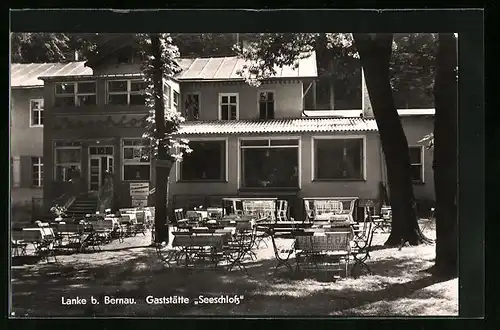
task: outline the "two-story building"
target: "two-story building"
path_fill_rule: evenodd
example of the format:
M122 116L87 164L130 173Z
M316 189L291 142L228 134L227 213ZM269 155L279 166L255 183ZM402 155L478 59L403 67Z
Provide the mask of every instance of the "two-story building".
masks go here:
M180 110L187 119L178 133L179 137L188 138L194 151L174 166L170 177L169 200L176 207L206 206L219 204L222 197L239 196L271 196L289 199L295 217L302 217L302 198L320 196L356 196L363 199L379 198L379 185L387 180L376 122L370 112L368 102L363 102L363 108L346 111L315 111L306 107L306 94L313 93L317 73L315 54L298 62L298 68L286 67L277 70L276 75L264 81L260 87L251 87L236 72L244 66L244 61L236 57L178 59L182 72L174 78L164 80L164 95L166 107ZM148 112L144 105L144 86L139 64L122 51L118 57L115 50L88 62L93 73L81 75L44 75L45 122L44 139L45 173L44 198L47 205L70 188L70 179L80 178L84 191L97 192L102 186L106 172L113 172L115 190L114 207L126 207L132 204L130 189L132 183L147 183L149 188L154 188L155 160L148 156L141 141ZM411 155L416 197L422 199L432 199L433 193L430 153L416 142L433 129L432 110L400 112L411 149Z
M64 75L69 74L76 75L90 72L88 68L84 67L84 62L72 62L70 63L46 63L12 64L10 75L11 94L10 101L10 151L11 173L11 195L12 215L14 222L30 221L34 205L38 205L42 201L44 181L43 169L44 164L43 151L44 101L44 86L43 81L38 79L38 75Z

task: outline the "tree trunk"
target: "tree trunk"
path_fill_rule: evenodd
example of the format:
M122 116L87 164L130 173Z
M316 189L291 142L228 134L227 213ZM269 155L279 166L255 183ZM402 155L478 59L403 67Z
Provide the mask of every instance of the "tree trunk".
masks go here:
M434 178L436 198L436 207L435 211L436 221L436 256L434 270L436 274L456 276L457 272L457 231L458 227L456 198L457 194L457 80L456 76L457 58L456 40L452 33L439 34L439 41L437 57L435 88L434 92L436 112L434 130Z
M160 38L158 34L150 34L153 60L153 65L154 101L156 133L155 136L158 141L158 152L156 165L156 173L155 212L155 242L158 243L164 242L168 243L169 239L168 235L166 193L167 182L171 167L171 161L164 143L165 135L165 113L163 95L163 76Z
M393 216L391 233L385 245L394 246L402 245L407 242L411 245L429 241L422 233L418 225L414 202L413 185L411 176L408 143L395 106L390 82L389 65L392 49L392 34L354 34L354 38L364 72L369 96L378 128L383 151L385 157L387 169L387 176L390 193L392 212Z

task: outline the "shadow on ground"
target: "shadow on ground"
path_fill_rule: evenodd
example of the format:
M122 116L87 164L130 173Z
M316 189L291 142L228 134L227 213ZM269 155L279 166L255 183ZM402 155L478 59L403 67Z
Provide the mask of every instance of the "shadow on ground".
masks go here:
M268 256L248 264L248 275L239 269L230 272L202 270L170 269L160 263L153 248L129 247L79 255L60 256L57 264L37 263L12 267L13 310L17 316L162 316L199 315L417 315L429 313L426 307L435 300L434 305L444 304L442 309L450 309L448 302L454 298L444 298L440 290L425 290L445 280L418 271L431 265L430 258L415 257L413 249L398 254L397 249L374 252L370 264L373 274L333 281L323 281L325 274L292 279L283 272L272 275L275 260ZM190 304L169 304L157 305L147 304L145 299L149 295L160 297L181 296L190 298ZM241 299L239 304L193 304L200 295L207 297L237 296ZM76 297L90 299L91 295L100 301L100 305L65 305L62 300ZM136 299L134 304L104 304L106 296Z

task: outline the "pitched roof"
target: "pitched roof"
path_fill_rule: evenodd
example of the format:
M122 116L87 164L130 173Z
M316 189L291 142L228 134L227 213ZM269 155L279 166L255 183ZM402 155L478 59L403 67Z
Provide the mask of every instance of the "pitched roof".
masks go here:
M264 133L295 133L318 132L359 132L378 131L377 125L374 119L353 118L290 118L292 119L256 120L213 121L194 121L184 122L178 131L178 135L224 135Z
M175 77L180 80L193 81L222 80L239 80L243 79L237 73L238 70L242 69L246 62L244 59L235 56L231 57L194 58L180 58L176 61L183 70ZM285 66L282 68L275 66L276 75L272 78L296 78L317 77L317 68L315 51L307 58L298 61L298 67L294 69L292 66Z
M18 64L11 64L11 71L10 75L11 79L11 87L14 88L43 87L44 83L41 79L37 79L41 76L69 76L92 75L93 72L91 68L85 67L83 61L78 62L60 63L40 63Z

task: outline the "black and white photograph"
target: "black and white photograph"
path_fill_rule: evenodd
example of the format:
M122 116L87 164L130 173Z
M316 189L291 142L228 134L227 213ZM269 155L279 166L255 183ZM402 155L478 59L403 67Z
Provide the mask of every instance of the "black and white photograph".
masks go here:
M10 318L51 317L98 317L285 316L290 315L334 317L459 316L458 166L459 32L365 33L356 32L286 33L173 33L10 32Z

